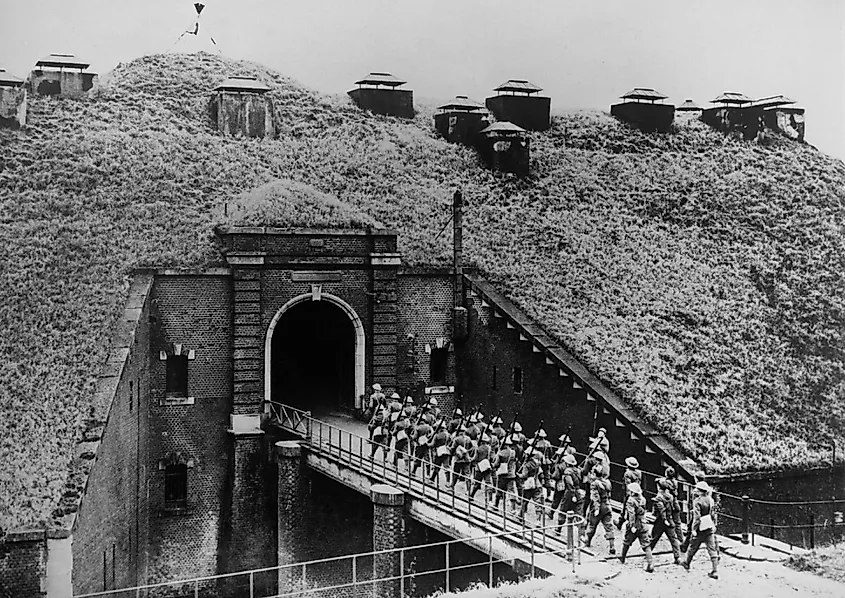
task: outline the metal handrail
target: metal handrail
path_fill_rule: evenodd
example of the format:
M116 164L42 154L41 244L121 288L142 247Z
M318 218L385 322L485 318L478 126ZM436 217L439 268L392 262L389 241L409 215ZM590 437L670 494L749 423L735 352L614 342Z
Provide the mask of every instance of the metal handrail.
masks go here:
M334 457L353 468L388 482L393 481L396 485L425 500L430 500L426 489L431 485L435 495L435 503L441 505L440 494L440 474L449 470L433 463L430 459L421 459L405 451L397 451L406 464L406 475L401 476L398 467L387 467L387 452L395 449L390 449L390 443L376 443L362 436L315 418L309 412L275 402L281 415L290 418L295 414L299 420L307 420L310 433L306 438L306 442L319 453ZM540 513L541 529L545 530L546 506L545 500L539 502L499 488L482 481L477 489L483 490L484 504L478 505L468 496L460 502L466 502L466 519L473 520L473 506L480 510L486 527L499 527L507 532L509 522L513 527L527 531L524 515L530 507ZM503 504L502 513L496 513L494 518L490 517L489 492L499 497ZM383 450L381 471L371 456L364 457L363 450L365 443L375 453L379 448ZM511 518L507 512L507 500L515 501L520 507L520 518ZM354 453L351 449L344 449L343 434L348 434L350 448L354 437L358 439L357 467ZM471 487L477 483L474 476L469 476L451 471L452 475ZM452 511L457 515L455 484L449 484ZM437 468L436 480L427 484L426 468ZM545 547L549 541L555 541L544 532L538 540ZM417 480L413 472L423 465L422 480ZM490 523L496 517L502 518L501 527ZM332 443L337 429L338 443ZM413 486L415 482L422 487L421 492ZM279 420L284 428L286 421ZM348 453L348 458L344 459L344 453ZM328 437L324 438L324 430ZM414 464L413 470L409 463Z
M310 590L325 591L389 581L403 580L414 575L432 575L488 565L491 569L490 578L492 584L492 565L511 561L507 559L493 559L492 554L492 539L524 533L521 531L486 534L469 538L448 540L447 541L326 558L216 575L136 586L77 595L73 598L92 598L103 597L121 593L135 592L137 596L141 596L141 591L172 586L194 585L194 595L198 595L200 583L238 577L250 576L250 597L254 596L254 577L259 573L282 572L288 569L306 571L308 567L337 562L352 560L354 571L358 560L399 553L403 563L405 552L443 548L446 552L446 567L409 573L401 571L399 575L354 581L350 583L331 586L298 589L288 593L276 594L271 598L279 598L299 594ZM482 563L451 566L448 556L451 545L488 540L488 560ZM564 526L569 531L566 549L574 574L576 563L580 563L580 542L574 531L584 523L584 517L570 513L565 523L546 527L556 529ZM532 560L531 577L535 572L533 556L545 554L556 554L562 551L531 551ZM529 530L535 533L546 530L535 527Z

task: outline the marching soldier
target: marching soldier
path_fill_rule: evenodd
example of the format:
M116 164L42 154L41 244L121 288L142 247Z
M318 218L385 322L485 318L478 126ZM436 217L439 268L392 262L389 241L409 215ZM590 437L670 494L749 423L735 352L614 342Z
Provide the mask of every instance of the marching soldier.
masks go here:
M510 497L512 510L515 512L517 508L517 499L515 479L516 477L516 455L513 449L513 441L509 435L504 440L504 444L496 454L493 463L496 473L496 486L497 490L495 500L495 508L498 508L500 501L504 498L506 493L511 493ZM503 503L503 512L507 504Z
M473 479L473 486L470 495L470 499L474 498L476 492L484 483L485 487L486 500L492 499L492 469L490 447L490 437L487 433L483 433L480 438L479 442L472 455L474 468Z
M524 454L525 446L527 439L519 422L515 422L513 425L513 432L512 436L513 444L513 448L516 453L516 457L518 461L521 461Z
M542 478L544 481L544 486L541 495L543 502L545 502L547 493L550 495L553 490L553 483L550 477L550 469L551 465L550 454L553 445L548 441L546 431L541 427L537 433L537 439L535 443L535 447L540 453L540 457L542 472Z
M405 398L405 404L403 408L403 413L406 417L410 418L414 418L416 414L416 408L413 399L410 395Z
M458 408L455 411L453 418L448 422L447 426L447 430L450 436L454 436L457 432L463 421L463 417L462 410Z
M432 440L432 446L434 466L432 469L431 480L437 479L439 485L439 472L443 469L446 477L446 481L449 482L449 469L451 453L449 447L450 437L446 427L443 422L439 422Z
M651 539L649 547L652 551L664 531L670 542L674 558L674 564L680 564L680 544L677 535L677 531L681 528L675 526L675 521L674 506L677 502L671 492L670 485L658 481L658 493L653 500L652 506L654 518L654 522L651 532Z
M431 397L428 402L429 411L432 415L435 422L440 419L441 415L441 410L438 406L438 402L435 397ZM431 425L435 425L432 422Z
M635 483L642 485L642 473L639 469L639 464L637 458L630 456L625 459L626 469L623 475L623 486L627 488L630 484Z
M520 517L524 519L529 500L534 501L536 514L538 520L542 518L544 506L541 498L542 488L542 480L541 457L539 452L529 445L525 452L525 460L520 469L518 477L521 482L522 492L522 503L520 513Z
M584 491L582 488L582 476L581 471L577 466L577 460L573 454L564 454L562 461L565 466L563 473L562 479L564 487L562 499L559 505L560 509L558 517L558 523L561 524L565 522L565 516L567 511L572 511L577 514L582 513L583 505Z
M388 411L385 403L384 394L376 406L368 426L370 434L371 452L370 459L374 458L375 454L379 447L383 448L384 458L386 458L387 447L385 441L387 438L387 425L389 421Z
M645 502L640 484L635 482L626 486L628 495L624 507L625 531L620 559L620 563L624 564L627 554L634 539L638 539L646 558L646 572L654 572L653 559L650 543L649 533L645 523Z
M711 489L705 481L699 481L695 486L696 495L693 505L693 517L692 530L695 535L691 539L689 549L681 564L688 571L691 562L702 543L704 544L710 557L712 568L708 575L715 580L719 577L717 572L719 557L716 539L713 502L710 495Z
M398 459L402 459L406 467L409 467L409 436L410 428L412 424L409 418L400 412L400 416L393 427L394 446L393 461L394 467L398 466Z
M590 485L590 492L589 523L584 541L584 545L588 548L600 522L605 530L605 537L608 542L610 554L616 554L614 543L615 537L612 520L612 513L609 503L611 488L611 484L602 465L596 464L593 470L595 478Z
M433 435L433 429L426 419L426 413L422 414L414 430L412 437L414 444L414 454L415 458L412 471L412 475L416 475L417 470L423 462L430 459L430 445ZM424 469L423 475L426 474Z
M391 440L393 436L393 430L401 415L402 405L400 395L395 392L391 394L391 399L388 405L389 418L387 424L387 428L386 432L388 437L387 442L389 448Z
M365 416L364 416L367 421L371 420L374 413L377 407L385 398L385 396L382 392L382 387L378 382L372 385L373 392L370 396L366 407Z
M469 477L469 468L471 460L471 452L474 447L474 444L467 434L466 426L461 426L458 431L457 435L453 438L451 446L452 456L452 474L449 487L454 488L460 476L464 476L468 495L471 489L471 481Z
M664 473L664 477L658 479L657 484L658 488L664 486L668 488L670 493L673 498L672 513L672 517L675 533L679 543L681 543L680 550L684 553L689 543L689 538L683 539L683 530L681 520L681 506L678 495L679 491L675 470L672 466L667 466ZM652 533L651 549L654 550L657 540L654 533Z
M506 430L503 427L503 421L501 417L495 416L491 422L491 427L489 433L493 436L497 437L500 443L502 442L507 434Z

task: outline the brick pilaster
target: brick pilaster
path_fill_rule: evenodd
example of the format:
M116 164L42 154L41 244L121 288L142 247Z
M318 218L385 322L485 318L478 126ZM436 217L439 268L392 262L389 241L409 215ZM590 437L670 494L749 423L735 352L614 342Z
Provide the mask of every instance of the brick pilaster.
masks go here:
M235 414L259 413L264 398L263 377L264 372L263 353L264 336L260 320L262 276L261 270L255 267L241 267L233 270L234 312L233 330L234 334L233 369L233 406Z
M298 562L296 547L303 539L303 519L306 507L304 488L302 482L302 449L299 441L280 441L275 443L275 452L278 476L277 525L278 533L277 548L279 566ZM299 570L280 568L278 572L278 593L284 594L295 590L301 576Z
M393 266L375 267L372 272L372 290L374 297L372 304L372 323L373 337L372 348L368 357L372 366L372 379L386 388L395 388L397 379L397 267Z
M373 538L373 550L377 551L401 548L403 544L404 523L403 519L404 503L404 492L386 484L376 484L371 487L371 499L374 505ZM401 575L400 555L397 551L384 554L375 555L373 562L373 579L377 580ZM392 598L400 595L400 579L374 583L374 598Z

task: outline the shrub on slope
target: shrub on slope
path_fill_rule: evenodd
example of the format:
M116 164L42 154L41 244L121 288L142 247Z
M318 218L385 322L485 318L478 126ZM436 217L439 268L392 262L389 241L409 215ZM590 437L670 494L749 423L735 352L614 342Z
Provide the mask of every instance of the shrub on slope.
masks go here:
M211 231L226 201L275 180L291 180L263 187L243 222L300 225L294 210L275 199L303 192L308 206L333 206L333 200L310 201L327 193L344 203L315 216L326 222L369 226L370 219L398 231L405 264L448 264L450 238L437 234L449 218L448 200L457 185L466 192L465 255L679 446L714 472L812 463L828 452L811 445L819 434L831 434L843 442L842 421L828 414L843 413L842 342L842 166L811 148L790 143L752 144L730 140L693 122L671 135L646 135L631 131L605 115L590 113L559 115L551 132L533 137L532 178L523 182L479 168L474 152L437 140L425 113L411 123L362 113L345 99L318 95L263 67L203 55L146 57L117 67L102 92L91 102L32 97L29 131L0 133L0 225L8 258L0 274L0 313L6 334L0 337L0 405L0 526L44 520L61 493L77 423L87 415L88 397L99 365L106 358L108 331L123 302L131 268L144 265L200 265L220 262ZM231 139L218 135L208 118L208 96L219 81L232 74L253 74L269 84L281 136L276 140Z

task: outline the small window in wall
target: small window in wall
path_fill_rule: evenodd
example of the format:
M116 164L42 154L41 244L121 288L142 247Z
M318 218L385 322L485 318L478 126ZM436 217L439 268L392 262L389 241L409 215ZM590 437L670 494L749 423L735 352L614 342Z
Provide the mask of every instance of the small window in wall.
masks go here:
M520 367L513 367L513 387L514 393L522 393L524 385L523 374L523 369Z
M446 374L448 359L448 348L436 349L433 348L431 352L430 365L430 380L432 384L445 383L446 379Z
M166 394L166 398L188 397L188 355L167 355Z
M492 380L491 387L493 390L497 390L497 367L494 363L494 365L492 365Z
M183 510L187 509L187 476L188 468L186 464L168 464L165 469L165 510Z

